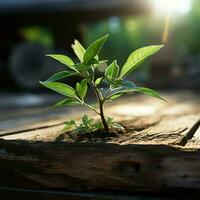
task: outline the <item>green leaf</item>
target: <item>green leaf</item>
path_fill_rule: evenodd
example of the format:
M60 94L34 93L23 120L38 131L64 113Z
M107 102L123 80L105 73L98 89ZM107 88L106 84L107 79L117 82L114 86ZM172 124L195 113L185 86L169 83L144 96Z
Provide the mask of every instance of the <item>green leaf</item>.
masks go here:
M74 65L74 66L79 73L81 73L81 75L84 75L84 73L82 73L88 71L86 70L88 66L83 64L84 63L78 63Z
M82 127L87 128L88 129L89 127L89 132L91 131L93 131L91 130L95 128L94 119L95 118L91 118L86 115L85 114L82 118Z
M107 98L108 99L112 99L113 96L118 95L122 95L122 94L127 92L128 90L129 89L122 87L124 86L119 86L121 87L114 88L109 94Z
M89 65L99 65L99 61L95 58L93 58L86 64Z
M93 67L90 66L82 63L79 63L75 65L76 68L80 75L85 78L92 77L93 77L93 69L94 71Z
M128 80L122 80L118 83L117 87L116 87L113 89L112 89L107 98L107 99L112 100L113 100L123 95L123 94L129 92L127 91L131 91L131 90L136 88L136 85L132 82Z
M45 81L45 83L49 82L53 82L67 77L74 76L78 75L78 73L73 71L63 71L59 72L53 75Z
M82 118L82 121L85 126L88 122L90 118L86 115L85 114Z
M122 80L120 84L120 85L126 89L131 89L136 87L136 86L132 81L126 80Z
M80 104L80 102L74 99L63 99L65 100L61 100L57 102L54 106L54 107L69 106L76 105Z
M111 101L116 99L122 96L123 94L124 93L120 94L117 94L110 97L109 96L109 100L111 100Z
M66 84L58 82L42 82L40 81L41 84L46 87L58 93L68 97L77 98L75 91L72 87Z
M80 98L80 99L84 99L84 98L86 95L88 87L87 84L87 80L85 79L80 82L82 83L77 83L76 86L76 91L78 95Z
M56 60L72 69L75 70L74 63L72 60L72 59L65 55L55 54L47 54L46 56L50 57Z
M109 35L107 35L103 36L102 38L100 38L94 42L87 48L85 53L84 55L84 59L83 59L85 64L89 63L91 59L92 59L98 54L102 47L108 36Z
M123 126L117 123L113 123L112 125L111 123L111 127L115 129L119 130L123 132L125 132L125 130Z
M99 91L103 97L105 97L109 91L109 88L105 87L103 89L103 87L99 89Z
M117 79L119 72L119 66L117 65L117 61L116 60L108 66L105 72L105 75L108 80L115 81L113 80Z
M74 42L74 44L72 44L72 49L73 47L74 52L80 61L81 62L83 62L83 58L86 50L85 49L80 43L79 41L75 39Z
M110 94L109 93L108 99L110 99L114 96L119 94L123 94L133 92L137 92L146 94L155 98L159 98L158 99L166 101L167 100L165 100L155 91L151 89L142 87L124 88L126 87L119 87L114 89L113 89Z
M65 126L63 130L64 131L68 130L75 126L76 126L76 121L72 120L65 122Z
M99 77L101 78L97 78L95 81L95 85L98 86L101 82L103 78L104 77Z
M74 120L70 120L65 122L64 123L64 124L69 125L76 125L76 121Z
M162 98L159 94L160 93L158 93L155 91L151 89L143 87L138 87L134 89L131 90L133 91L141 93L143 93L150 96L161 100L166 101L166 100Z
M120 75L120 78L122 78L129 74L131 72L138 67L139 63L140 64L147 58L159 51L163 46L164 45L155 45L153 46L149 46L141 48L133 52L128 58L126 62L122 68Z

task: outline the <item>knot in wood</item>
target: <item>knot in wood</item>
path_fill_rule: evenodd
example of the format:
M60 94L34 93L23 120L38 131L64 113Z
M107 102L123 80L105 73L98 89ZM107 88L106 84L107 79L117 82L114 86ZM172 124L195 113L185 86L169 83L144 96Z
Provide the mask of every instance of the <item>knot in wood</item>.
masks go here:
M115 165L115 170L119 175L126 176L133 176L135 174L139 173L141 170L141 164L137 162L131 161L122 161L118 163L116 167Z

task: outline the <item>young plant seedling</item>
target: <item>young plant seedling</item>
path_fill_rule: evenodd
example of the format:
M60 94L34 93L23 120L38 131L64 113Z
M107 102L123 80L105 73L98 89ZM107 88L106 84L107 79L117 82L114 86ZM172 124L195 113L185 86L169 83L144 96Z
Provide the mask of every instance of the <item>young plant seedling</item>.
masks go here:
M132 82L124 78L138 67L143 61L160 50L164 45L158 45L143 47L131 53L124 65L120 68L115 59L106 69L103 76L96 78L96 71L100 64L108 62L100 59L98 55L103 45L107 39L108 35L106 35L93 42L86 50L76 39L72 45L72 47L79 61L76 63L69 57L65 55L52 54L46 55L60 62L66 66L66 70L57 73L53 75L45 81L40 83L44 86L64 96L64 99L55 104L55 106L82 105L90 109L100 116L101 121L96 121L92 118L87 117L86 115L82 118L82 122L78 123L73 120L66 122L65 130L74 128L76 133L89 133L94 131L103 129L107 132L109 132L113 129L124 129L120 125L116 123L109 117L105 117L104 110L104 105L107 101L111 101L127 93L136 92L143 93L156 98L163 100L158 93L148 88L142 87L138 87ZM85 100L86 95L88 90L88 86L92 87L98 103L98 108L92 105L88 104ZM57 81L70 76L79 76L82 78L81 82L77 82L75 88L63 83ZM104 83L105 87L102 87L102 83Z

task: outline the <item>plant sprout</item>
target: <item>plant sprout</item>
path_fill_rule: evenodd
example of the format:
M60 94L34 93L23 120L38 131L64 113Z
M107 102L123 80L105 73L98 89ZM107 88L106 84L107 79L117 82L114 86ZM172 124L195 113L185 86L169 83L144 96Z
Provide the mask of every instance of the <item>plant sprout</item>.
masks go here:
M98 68L100 64L108 62L100 59L98 55L108 36L106 35L93 42L86 50L77 39L72 46L73 50L79 61L76 63L69 57L65 55L52 54L46 55L58 61L66 66L66 70L57 73L53 75L45 81L40 83L44 86L64 96L64 99L55 104L55 106L82 105L93 111L100 116L100 121L95 122L95 120L86 116L82 117L82 122L78 125L76 121L72 120L65 123L66 125L65 129L69 129L75 126L75 131L80 132L82 131L86 133L102 129L109 133L114 128L122 128L118 123L113 122L112 118L105 116L104 109L104 105L106 102L114 100L127 93L136 92L143 93L156 98L163 100L158 93L148 88L142 87L138 87L132 82L124 78L138 67L144 60L159 51L164 45L160 45L148 46L137 50L131 53L124 65L120 68L115 59L106 69L104 73L101 77L96 78ZM88 104L85 99L88 90L88 86L92 87L98 103L98 108L92 104ZM82 80L76 83L76 87L74 88L67 84L57 81L64 78L74 76L80 76Z

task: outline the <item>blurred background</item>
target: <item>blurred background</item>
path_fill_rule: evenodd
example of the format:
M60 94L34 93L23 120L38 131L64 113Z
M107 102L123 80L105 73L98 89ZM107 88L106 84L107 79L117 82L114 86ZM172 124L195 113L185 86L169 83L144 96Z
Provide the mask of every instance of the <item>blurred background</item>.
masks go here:
M134 50L145 45L160 44L165 44L165 48L153 58L144 63L142 67L136 70L129 78L138 84L160 90L200 90L200 0L102 0L98 1L90 0L0 0L0 109L31 106L41 106L49 104L57 98L52 92L45 89L39 85L38 81L47 79L50 75L64 68L62 65L44 56L47 53L62 53L74 57L71 47L74 39L78 39L86 48L91 42L109 32L110 36L100 55L102 59L107 59L111 61L117 59L121 67L130 53ZM68 79L68 84L74 85L74 79Z

